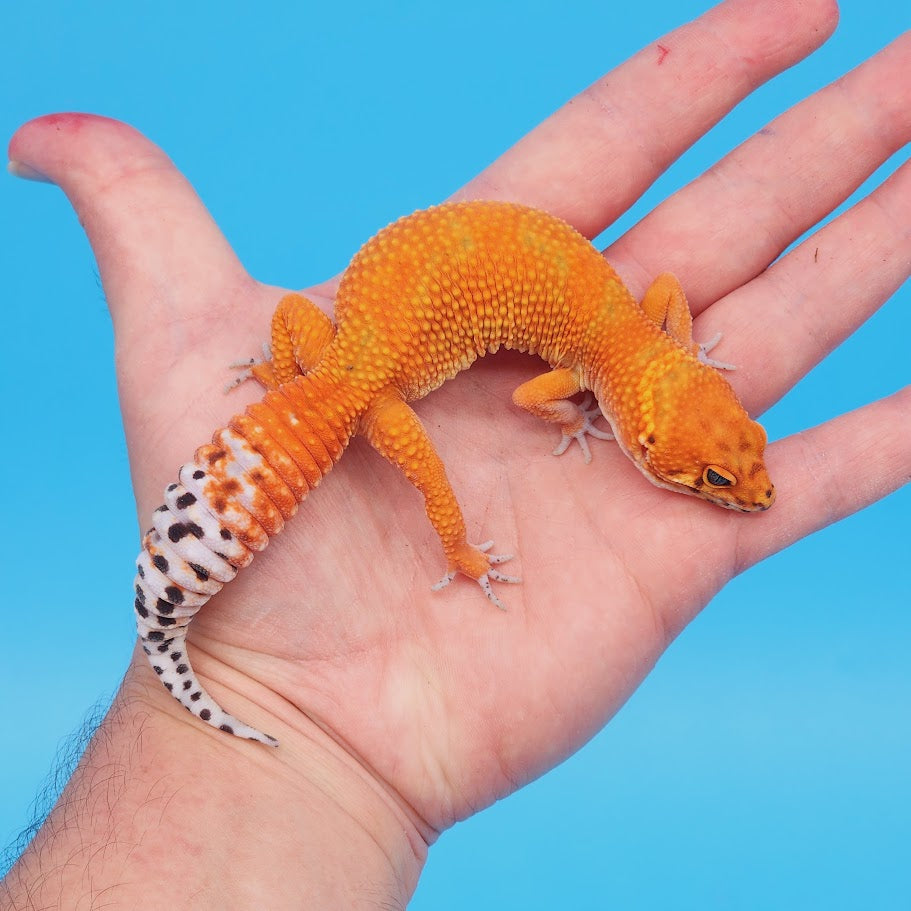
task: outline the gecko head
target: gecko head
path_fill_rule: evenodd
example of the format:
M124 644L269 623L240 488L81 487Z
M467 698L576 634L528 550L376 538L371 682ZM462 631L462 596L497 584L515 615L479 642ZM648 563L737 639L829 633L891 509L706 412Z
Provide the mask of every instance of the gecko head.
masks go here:
M699 371L673 369L654 384L645 429L639 436L641 451L640 468L652 481L660 486L696 496L723 507L744 512L767 510L775 500L775 491L764 462L766 434L762 426L750 418L725 378L713 368L700 365Z

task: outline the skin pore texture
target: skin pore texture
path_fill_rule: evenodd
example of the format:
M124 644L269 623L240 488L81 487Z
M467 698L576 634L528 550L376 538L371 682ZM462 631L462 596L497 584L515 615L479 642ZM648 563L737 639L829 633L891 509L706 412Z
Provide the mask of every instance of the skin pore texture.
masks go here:
M275 751L204 726L166 692L139 647L116 699L53 812L0 887L0 907L134 908L170 901L188 908L403 908L414 890L430 845L441 831L547 771L587 741L622 705L676 635L732 576L813 531L886 496L911 475L908 390L766 447L765 460L778 492L775 508L749 517L654 487L612 443L598 444L590 466L576 453L550 457L548 430L508 403L513 390L542 371L540 362L509 351L484 359L416 404L461 499L473 512L471 529L515 544L522 584L507 589L507 611L492 609L471 581L456 578L442 594L428 591L440 560L435 537L410 485L358 439L269 551L196 616L188 640L195 672L215 700L282 743ZM697 341L725 332L717 355L739 368L727 377L749 414L758 416L893 294L911 270L908 231L896 231L911 200L911 169L904 165L864 199L781 256L910 138L909 40L905 37L794 108L662 204L605 253L637 301L663 269L677 274L693 309ZM224 397L225 365L257 345L284 290L260 284L247 274L187 183L158 148L124 124L86 115L53 115L22 126L9 147L21 173L42 174L66 192L93 244L114 322L120 395L142 528L187 453L261 394L250 382ZM727 2L660 40L670 51L660 64L651 45L542 124L456 195L458 199L507 199L552 212L589 238L617 219L673 160L756 86L814 50L836 26L832 2ZM304 292L328 315L335 284ZM598 115L607 109L636 111L625 128Z

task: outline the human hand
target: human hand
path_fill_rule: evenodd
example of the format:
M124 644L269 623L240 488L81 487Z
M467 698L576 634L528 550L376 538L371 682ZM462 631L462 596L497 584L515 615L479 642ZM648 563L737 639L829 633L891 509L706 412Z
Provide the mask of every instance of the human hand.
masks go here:
M289 740L308 733L313 719L394 790L432 832L547 769L596 731L634 688L669 641L731 575L809 531L870 502L907 479L907 394L770 448L769 462L780 496L772 512L760 517L737 517L651 488L610 446L599 446L588 468L571 453L552 460L549 431L508 405L510 391L536 369L527 359L499 356L458 378L418 406L443 457L477 539L495 535L501 548L516 546L524 583L504 593L510 611L501 617L465 582L432 596L428 588L443 566L414 492L363 446L355 445L281 538L194 622L191 644L208 652L195 666L260 706L237 714ZM907 42L879 56L837 91L820 94L737 152L712 175L681 191L607 252L636 293L662 268L677 272L701 318L699 337L724 329L724 357L741 368L730 378L753 414L767 406L891 293L906 276L908 252L888 229L888 211L907 203L907 166L866 202L764 272L786 244L826 213L908 136L907 92L894 91L907 71ZM114 318L124 412L142 525L180 463L253 392L222 398L223 365L256 346L280 293L248 278L195 198L159 152L119 124L84 118L37 121L18 135L12 155L49 175L69 193L92 238ZM727 58L707 75L692 30L661 41L672 50L659 66L657 49L649 48L579 102L558 115L459 195L516 199L550 209L593 235L620 214L665 165L754 84L810 49L809 27L796 27L786 47L742 71L736 48L756 48L764 33L746 10L704 16L724 32ZM604 110L628 110L635 86L636 142ZM848 117L860 100L868 113L862 124ZM595 154L606 170L586 173ZM668 91L666 74L676 65L678 79ZM830 454L825 466L812 461L818 450ZM805 328L822 324L826 333L810 336Z

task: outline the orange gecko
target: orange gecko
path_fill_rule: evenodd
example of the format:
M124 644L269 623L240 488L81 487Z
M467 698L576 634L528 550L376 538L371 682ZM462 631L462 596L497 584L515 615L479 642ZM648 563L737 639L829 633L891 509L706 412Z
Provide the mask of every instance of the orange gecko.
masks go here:
M293 294L283 297L272 319L271 359L249 371L267 390L262 400L234 418L182 468L156 511L137 563L135 610L143 648L167 689L199 718L225 731L275 746L276 740L226 714L199 684L186 653L187 626L200 607L279 532L302 500L340 458L351 437L360 433L420 491L447 561L442 587L459 572L476 581L490 600L500 605L491 582L517 582L494 567L510 558L468 543L462 512L435 449L408 402L420 398L489 352L504 347L540 355L552 369L517 388L514 403L561 429L560 454L575 439L589 459L587 436L614 438L632 462L653 484L747 513L772 506L775 492L764 464L765 432L744 410L727 381L692 340L692 321L684 294L673 275L659 275L638 304L599 252L569 225L541 211L496 201L444 204L398 220L366 243L344 273L336 299L337 327L307 299ZM594 393L599 409L573 403L569 398L582 391ZM600 414L610 426L611 434L593 426Z

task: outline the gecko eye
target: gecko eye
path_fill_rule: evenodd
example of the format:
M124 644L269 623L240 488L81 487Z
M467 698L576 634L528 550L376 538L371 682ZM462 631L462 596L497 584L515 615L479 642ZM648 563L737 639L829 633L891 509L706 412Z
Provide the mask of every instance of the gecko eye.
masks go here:
M712 487L720 488L734 485L738 482L733 475L717 466L707 466L704 470L703 475L703 479L705 483Z

